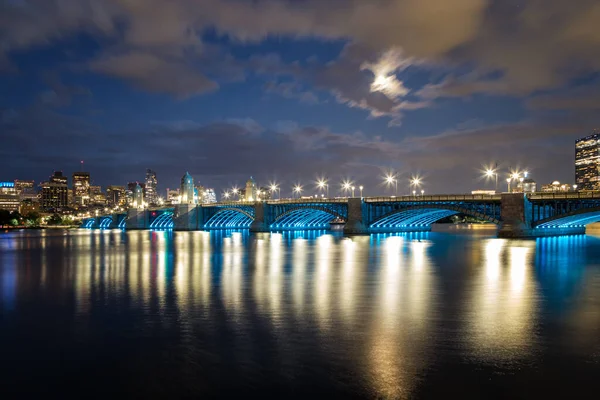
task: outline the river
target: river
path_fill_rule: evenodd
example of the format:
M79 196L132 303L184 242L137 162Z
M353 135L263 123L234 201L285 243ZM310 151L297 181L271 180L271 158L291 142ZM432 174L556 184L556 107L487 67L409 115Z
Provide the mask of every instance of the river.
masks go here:
M600 384L600 238L591 235L516 241L497 239L484 231L467 234L431 233L345 237L324 232L299 232L279 234L250 234L246 232L184 232L49 230L0 233L0 385L3 399L59 395L83 397L193 398L260 396L270 398L539 398L596 397Z

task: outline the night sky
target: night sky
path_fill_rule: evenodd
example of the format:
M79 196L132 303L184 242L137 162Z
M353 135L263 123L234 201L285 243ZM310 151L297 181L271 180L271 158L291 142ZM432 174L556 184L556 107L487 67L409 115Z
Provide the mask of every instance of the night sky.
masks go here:
M527 168L540 185L555 180L574 183L574 141L600 126L600 2L594 0L191 0L0 0L0 180L27 179L44 180L57 168L70 176L83 160L95 184L105 186L143 179L146 167L157 171L160 189L177 186L187 170L202 184L221 191L254 176L261 185L277 179L284 194L299 180L308 190L318 175L330 178L332 195L344 178L365 186L367 195L384 193L381 176L390 169L400 172L399 186L407 190L410 176L422 175L427 193L460 193L493 185L480 179L482 167L498 162L504 174L511 168ZM501 174L501 188L507 186Z

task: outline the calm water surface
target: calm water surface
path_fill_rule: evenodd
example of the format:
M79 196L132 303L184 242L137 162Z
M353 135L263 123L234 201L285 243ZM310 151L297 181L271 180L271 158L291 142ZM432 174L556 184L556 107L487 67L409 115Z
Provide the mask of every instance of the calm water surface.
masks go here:
M447 398L598 398L600 387L600 238L589 236L540 239L536 241L509 241L478 235L433 233L345 238L320 232L283 234L135 232L81 230L16 232L0 234L0 398L74 395L84 398L126 395L134 398L237 397L261 394L266 397Z

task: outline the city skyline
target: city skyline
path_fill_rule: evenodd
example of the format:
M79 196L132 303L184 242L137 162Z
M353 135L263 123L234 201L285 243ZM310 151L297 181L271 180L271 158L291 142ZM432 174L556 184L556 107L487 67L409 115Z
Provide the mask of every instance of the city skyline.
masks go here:
M2 4L0 71L0 129L2 136L3 179L44 179L51 170L76 171L82 158L100 186L143 179L138 172L150 167L159 173L163 182L176 182L183 170L210 187L241 185L249 174L267 181L293 182L323 175L350 179L375 188L381 171L390 169L427 177L428 184L439 192L467 192L481 165L498 162L504 168L527 168L542 182L573 180L573 142L600 126L598 94L600 61L594 50L600 38L593 21L598 6L591 0L579 0L577 8L557 0L520 3L478 0L464 0L455 4L434 0L425 8L416 0L380 0L365 8L360 1L346 1L341 8L309 0L293 7L289 1L239 1L231 8L226 0L126 2L122 0L89 0L90 8L75 1L50 2L37 0ZM154 29L158 17L163 29ZM511 31L510 46L504 33Z

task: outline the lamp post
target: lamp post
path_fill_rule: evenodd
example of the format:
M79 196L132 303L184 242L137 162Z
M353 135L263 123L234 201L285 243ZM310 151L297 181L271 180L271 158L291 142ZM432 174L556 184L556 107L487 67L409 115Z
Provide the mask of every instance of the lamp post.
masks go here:
M362 185L360 186L359 187L360 193L360 197L363 198L363 191L364 187Z
M424 190L421 190L421 195L423 198L424 194Z
M392 184L396 185L395 186L395 194L397 197L398 193L398 188L397 184L398 182L395 176L396 175L394 175L389 174L385 176L385 181L388 187L389 186Z
M298 196L299 199L301 193L303 189L302 188L298 183L293 189L294 194Z
M344 192L346 195L346 197L348 193L352 188L352 186L350 182L348 181L346 181L342 183L342 188Z
M409 188L409 192L410 194L410 189L414 187L415 188L419 188L421 184L421 179L417 177L415 178L413 178L410 182Z
M487 169L485 173L488 178L495 177L495 190L497 193L498 189L498 174L497 170Z
M413 193L413 197L416 197L416 190L413 190L412 193Z
M507 183L507 190L509 194L511 191L511 179L510 177L506 179Z
M351 187L352 191L352 198L356 197L355 196L355 186L353 186Z
M275 192L278 192L278 200L281 200L280 192L280 188L275 184L274 183L270 185L270 190L273 194L273 196Z
M322 190L325 189L326 191L327 198L329 198L329 186L328 181L324 179L320 179L317 183L318 188Z

